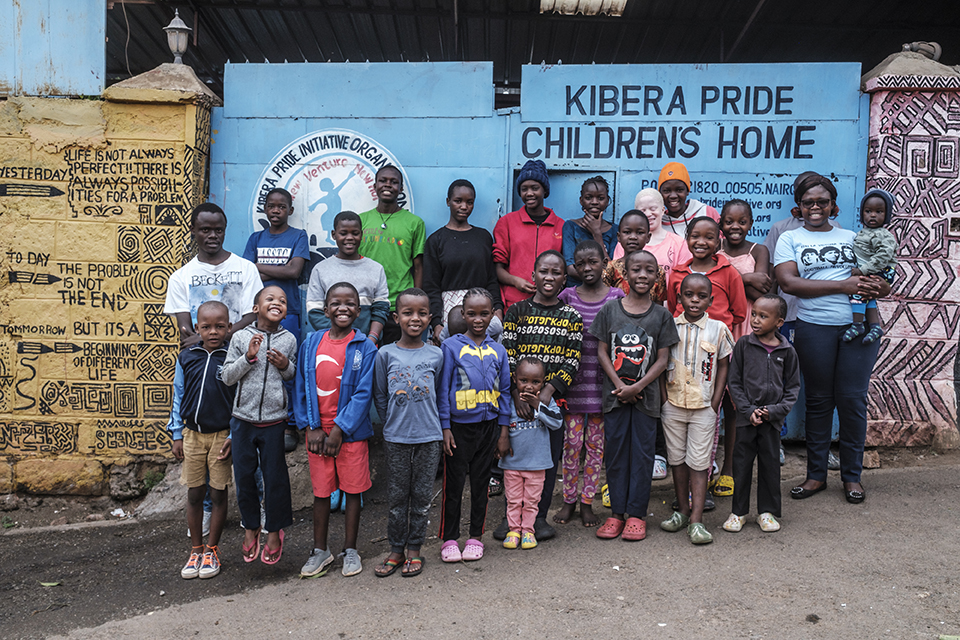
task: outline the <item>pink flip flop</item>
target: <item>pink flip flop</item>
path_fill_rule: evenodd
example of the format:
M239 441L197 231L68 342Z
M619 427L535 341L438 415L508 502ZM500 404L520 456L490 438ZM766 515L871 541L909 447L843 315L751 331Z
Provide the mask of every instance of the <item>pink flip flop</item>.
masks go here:
M242 544L242 553L244 562L249 563L254 562L261 553L260 538L261 530L259 527L256 531L256 543L248 546ZM254 553L250 556L249 552L253 549L255 549Z
M263 546L263 551L261 557L261 562L270 565L276 564L282 556L284 537L284 530L279 530L280 545L278 549L271 550L266 542ZM268 560L268 556L272 556L275 552L277 554L276 558L272 560Z
M456 540L447 540L441 547L441 558L443 562L450 563L460 562L462 558L458 543Z
M465 561L474 561L479 560L483 557L484 545L479 540L473 539L468 539L465 543L461 558Z

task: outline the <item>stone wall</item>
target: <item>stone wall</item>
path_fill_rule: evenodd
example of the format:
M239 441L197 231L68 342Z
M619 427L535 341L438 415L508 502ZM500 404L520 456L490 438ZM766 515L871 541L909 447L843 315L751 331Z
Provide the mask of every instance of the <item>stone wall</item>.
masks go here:
M866 91L872 92L867 180L867 188L880 187L894 194L896 205L891 230L899 240L898 266L893 295L878 304L886 333L871 384L868 409L868 445L925 446L955 447L960 441L957 431L957 349L960 291L957 275L960 262L960 80L955 71L915 54L898 54L884 62L885 69L865 82Z
M188 228L190 208L205 199L210 133L210 101L189 101L190 95L139 89L132 93L120 87L114 99L53 99L16 97L0 102L0 345L0 492L66 493L88 495L107 493L114 478L113 494L128 493L142 478L128 466L151 456L169 456L170 442L165 426L170 411L175 360L178 352L176 326L162 311L168 276L189 257Z

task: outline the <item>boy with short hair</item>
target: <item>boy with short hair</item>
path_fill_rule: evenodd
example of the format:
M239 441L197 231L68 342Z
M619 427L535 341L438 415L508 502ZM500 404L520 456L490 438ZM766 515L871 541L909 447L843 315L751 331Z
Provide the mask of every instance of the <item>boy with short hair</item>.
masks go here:
M405 577L419 576L423 567L421 548L425 537L436 469L440 459L443 436L438 410L437 387L443 369L444 357L440 347L424 343L423 336L430 326L430 299L422 289L409 288L397 296L397 307L394 317L401 329L402 335L399 341L381 348L376 356L374 390L376 407L383 424L383 436L388 468L387 482L390 507L387 530L391 551L374 573L379 577L390 576L402 566L401 574Z
M243 254L244 258L255 264L264 286L278 286L283 290L287 300L288 312L286 317L281 323L296 339L299 347L301 336L300 316L302 307L299 280L304 266L310 259L308 237L304 230L290 227L287 220L294 210L291 193L282 188L273 188L266 194L264 210L270 224L268 228L250 235ZM285 432L285 449L288 453L297 447L297 431L293 425L292 412L288 417L289 424ZM292 395L294 389L292 379L285 384L288 394Z
M350 577L363 571L357 548L362 493L372 486L369 465L368 439L373 436L370 408L373 391L373 377L377 349L364 333L352 327L360 312L360 299L356 288L347 281L332 284L326 291L325 312L331 323L330 329L313 332L301 345L299 353L301 365L296 380L296 390L293 400L297 426L307 430L307 448L314 499L313 508L314 548L300 572L303 577L323 575L335 559L327 544L331 494L338 489L345 494L345 551L342 574Z
M758 524L765 533L780 530L781 505L779 452L780 442L780 427L798 398L800 387L800 375L797 355L793 347L779 332L787 313L787 304L779 295L767 294L756 300L751 313L751 333L740 338L734 347L727 386L736 408L736 424L737 432L733 463L734 489L732 512L723 526L726 531L739 532L748 515L754 458L758 464L757 484Z
M386 272L389 291L389 308L394 307L398 293L412 287L423 288L423 255L426 239L425 221L408 210L400 207L399 199L404 187L402 174L396 166L387 163L377 171L374 186L378 202L376 208L361 214L362 228L361 254L379 263ZM389 344L398 340L401 334L399 327L392 319L385 315L384 333L380 337L379 344Z
M325 312L325 301L328 290L336 283L349 282L356 286L361 304L353 327L368 336L375 344L379 343L390 307L390 293L384 268L380 263L361 255L359 251L363 235L362 218L352 211L342 211L335 216L333 234L338 250L336 254L318 263L311 272L307 293L308 322L315 331L331 329L331 323Z
M194 332L197 310L201 304L209 300L218 300L228 307L232 328L226 336L226 342L235 333L255 320L256 316L252 311L254 297L262 287L259 272L251 262L223 249L223 241L227 223L226 215L218 205L208 202L196 206L191 213L190 233L198 249L197 255L169 277L164 314L174 316L180 333L181 347L190 347L200 342L200 336Z
M228 308L218 301L207 301L198 308L196 330L201 342L182 351L177 359L174 382L174 400L168 427L173 441L172 452L176 459L182 460L181 483L188 487L187 516L192 546L191 555L181 571L181 578L212 578L220 572L218 545L227 515L226 487L232 482L231 462L230 416L236 388L225 385L220 375L227 351L224 345L230 326ZM208 473L212 506L208 543L203 545L202 525L204 496L206 492Z
M711 281L704 274L694 273L683 278L680 287L680 299L684 312L675 319L680 339L671 349L664 388L666 400L661 411L668 461L672 468L676 495L679 507L660 527L672 533L685 527L693 544L709 544L713 539L702 522L718 411L725 387L730 354L733 348L732 334L724 323L710 318L706 312L713 302Z
M237 498L245 534L242 550L245 562L255 561L260 545L260 535L262 527L268 532L261 559L266 564L276 564L283 552L283 529L293 524L289 478L284 449L284 430L287 424L289 409L284 383L296 375L297 347L295 337L280 324L286 314L286 296L280 287L270 286L259 291L254 300L254 311L257 315L256 323L237 332L231 341L222 373L225 384L239 384L232 412L231 431L234 447L234 468L237 486ZM265 528L261 526L260 498L254 475L259 465L263 476L263 507L265 514Z

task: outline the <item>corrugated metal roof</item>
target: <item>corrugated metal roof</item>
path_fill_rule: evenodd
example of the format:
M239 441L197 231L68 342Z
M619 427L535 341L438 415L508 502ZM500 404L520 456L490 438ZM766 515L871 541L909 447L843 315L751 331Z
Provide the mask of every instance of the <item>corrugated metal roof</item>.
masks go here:
M172 60L162 28L173 18L175 7L194 33L184 60L220 96L225 62L422 61L493 61L495 82L500 89L519 87L521 65L535 63L715 63L860 61L865 72L908 41L937 40L945 47L946 64L959 61L953 46L960 38L960 2L903 2L895 0L848 2L816 0L628 0L622 17L540 14L540 0L121 0L107 1L107 84L115 82ZM497 103L518 103L518 96L500 96Z

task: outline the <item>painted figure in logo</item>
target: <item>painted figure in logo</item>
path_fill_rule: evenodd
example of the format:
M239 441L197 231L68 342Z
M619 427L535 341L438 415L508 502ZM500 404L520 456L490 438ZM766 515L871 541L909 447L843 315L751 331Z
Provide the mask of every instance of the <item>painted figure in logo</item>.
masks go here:
M650 339L642 329L637 332L629 330L621 331L615 334L611 347L611 359L620 379L628 384L633 384L642 378L647 368L647 359Z

